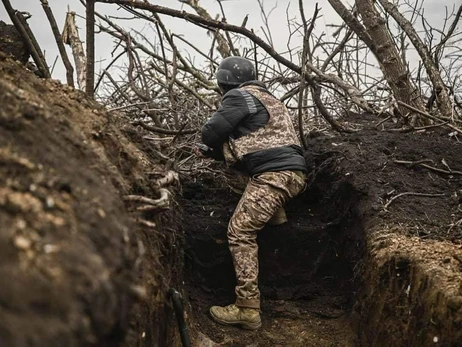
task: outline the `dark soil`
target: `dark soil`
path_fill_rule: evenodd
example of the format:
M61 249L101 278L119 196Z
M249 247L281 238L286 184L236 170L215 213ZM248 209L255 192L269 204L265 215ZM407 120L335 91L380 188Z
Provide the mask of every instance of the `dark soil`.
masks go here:
M349 120L350 124L363 130L348 135L331 137L321 136L312 138L309 143L313 150L308 152L308 161L316 163L323 162L323 157L320 153L330 153L336 162L337 169L344 175L348 175L355 188L367 195L367 205L364 210L368 217L367 222L373 223L373 227L400 224L401 232L409 236L416 236L422 239L448 240L458 243L462 240L462 226L454 224L462 218L460 207L462 200L462 157L460 153L462 146L457 137L450 137L451 131L439 128L420 132L404 133L389 131L379 131L374 127L378 120L369 115L350 115ZM432 197L405 195L397 198L385 209L385 205L398 194L407 192L440 195ZM417 163L415 165L398 163L395 161L405 161ZM418 162L436 168L431 169L421 166ZM447 173L435 171L444 169ZM384 123L391 128L393 124Z
M157 192L151 184L151 172L163 172L154 159L136 147L136 135L130 140L122 133L132 134L135 130L126 126L127 122L115 114L107 115L98 103L88 100L82 93L49 80L42 80L0 52L0 194L0 276L3 280L0 291L0 346L98 346L141 345L162 345L172 338L174 316L165 293L170 286L178 286L180 279L175 273L181 266L179 239L175 232L176 219L173 211L162 214L133 212L133 206L124 204L123 195L138 194L157 199ZM156 228L141 226L133 221L135 216L157 224Z
M268 226L259 232L260 284L263 300L262 305L263 327L255 333L217 325L208 317L208 308L213 304L225 305L233 302L235 281L231 258L227 246L226 233L227 223L240 197L222 185L223 179L220 175L209 175L184 182L182 203L184 207L183 226L187 238L186 271L187 289L197 329L217 344L224 346L352 346L363 344L387 345L387 334L400 328L399 315L395 314L380 339L376 338L372 325L367 332L361 331L370 316L382 317L384 306L369 311L367 306L372 298L362 280L366 277L370 250L367 244L372 232L385 230L406 237L415 236L423 240L449 241L447 252L461 244L462 236L460 204L462 176L458 173L445 173L421 167L399 164L394 160L400 160L413 162L428 159L425 163L435 168L448 171L442 160L454 171L462 171L462 158L459 154L462 145L443 130L409 133L378 131L374 125L379 121L371 116L352 114L348 119L349 125L358 128L357 133L342 135L311 134L306 159L311 171L308 189L287 205L288 223L277 227ZM385 208L392 197L405 192L444 195L431 197L408 195L399 196ZM399 339L388 338L395 345L409 345L404 334ZM364 300L363 305L354 304L360 297ZM418 254L420 245L413 251ZM460 276L453 279L458 283Z
M309 134L306 159L310 172L308 189L286 206L289 222L283 226L267 227L259 232L263 327L254 333L216 325L208 316L208 308L215 304L225 305L233 302L234 275L226 238L227 224L239 198L223 185L223 176L212 173L182 177L182 195L168 212L138 212L122 198L129 193L157 199L158 192L152 181L163 171L157 150L119 115L106 113L97 103L90 101L81 93L52 81L43 81L0 52L0 252L2 256L0 298L0 346L180 346L167 291L172 286L182 292L187 300L187 322L196 346L460 346L462 339L462 168L461 143L444 128L410 133L394 131L391 121L375 127L380 120L368 115L349 114L343 121L358 130L350 134ZM183 217L178 216L178 206L183 206ZM6 41L0 38L0 50Z
M20 35L13 25L9 25L2 21L0 21L0 50L6 54L11 56L22 63L26 63L29 59L29 55L24 44L21 39Z

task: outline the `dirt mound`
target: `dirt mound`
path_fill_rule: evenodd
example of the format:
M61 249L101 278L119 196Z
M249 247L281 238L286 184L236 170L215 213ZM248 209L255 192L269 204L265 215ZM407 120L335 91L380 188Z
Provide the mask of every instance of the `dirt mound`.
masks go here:
M164 308L166 300L163 294L171 267L163 267L163 262L177 262L179 253L169 236L162 238L153 235L152 227L143 227L133 222L133 216L141 217L153 223L171 218L169 214L161 217L154 213L130 214L122 198L127 194L139 194L155 198L157 193L147 173L161 169L120 131L126 124L114 115L107 115L99 105L86 99L81 92L62 86L57 82L40 80L31 73L0 53L0 206L0 252L2 256L0 275L4 280L0 288L0 346L50 346L117 345L126 339L127 331L136 332L127 341L164 341L169 333L169 311ZM132 307L136 301L148 298L134 317ZM160 317L164 320L155 326L151 322ZM144 259L148 260L145 267L140 267ZM160 222L156 232L163 231ZM162 248L163 241L169 245Z
M377 131L375 124L380 122L371 115L351 115L349 119L351 125L361 128L359 132L337 136L319 135L309 140L309 145L312 150L307 151L307 161L313 165L315 176L317 170L328 162L336 161L334 170L345 177L340 179L350 181L358 191L368 196L367 205L364 210L368 215L367 221L374 227L399 224L401 233L422 238L456 241L462 240L461 210L462 196L462 158L459 153L462 149L462 143L450 136L451 132L439 128L415 133L405 133L394 131ZM385 123L383 125L391 128L393 124Z

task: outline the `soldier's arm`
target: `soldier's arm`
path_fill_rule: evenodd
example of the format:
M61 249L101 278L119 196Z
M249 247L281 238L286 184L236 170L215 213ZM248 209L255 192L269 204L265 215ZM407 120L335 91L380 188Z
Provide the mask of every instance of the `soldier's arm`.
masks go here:
M213 149L221 149L222 144L227 141L230 135L239 123L249 115L248 107L245 99L238 90L232 90L226 94L219 109L212 116L201 129L202 135L202 142Z

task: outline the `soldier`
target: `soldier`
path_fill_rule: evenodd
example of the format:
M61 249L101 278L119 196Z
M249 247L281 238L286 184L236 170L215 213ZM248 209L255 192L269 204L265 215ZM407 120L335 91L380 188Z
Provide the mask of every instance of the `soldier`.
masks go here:
M235 176L227 175L235 181L241 182L240 187L232 184L233 190L244 192L229 222L227 235L237 280L235 303L224 307L216 306L211 307L210 312L213 319L221 324L242 326L242 328L254 330L261 327L260 306L260 293L258 287L258 258L257 231L263 228L267 223L280 224L286 221L285 213L283 207L286 202L301 192L305 186L307 168L300 144L287 110L284 105L269 92L263 83L255 80L255 68L249 60L239 57L228 57L221 62L216 73L218 85L223 93L222 104L202 128L202 141L206 146L199 146L196 150L196 154L217 159L223 157Z

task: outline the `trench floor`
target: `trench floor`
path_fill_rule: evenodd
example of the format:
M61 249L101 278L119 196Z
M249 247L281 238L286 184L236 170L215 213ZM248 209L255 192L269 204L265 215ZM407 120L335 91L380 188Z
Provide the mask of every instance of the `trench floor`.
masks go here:
M262 327L256 331L248 331L233 327L224 326L217 324L209 317L208 308L215 303L203 297L190 296L190 301L192 305L194 314L195 330L200 332L196 342L197 346L211 347L226 346L247 346L251 347L264 346L327 346L359 346L354 327L355 318L350 314L350 310L346 308L348 299L344 296L329 295L327 296L319 296L311 300L265 300L262 304Z

